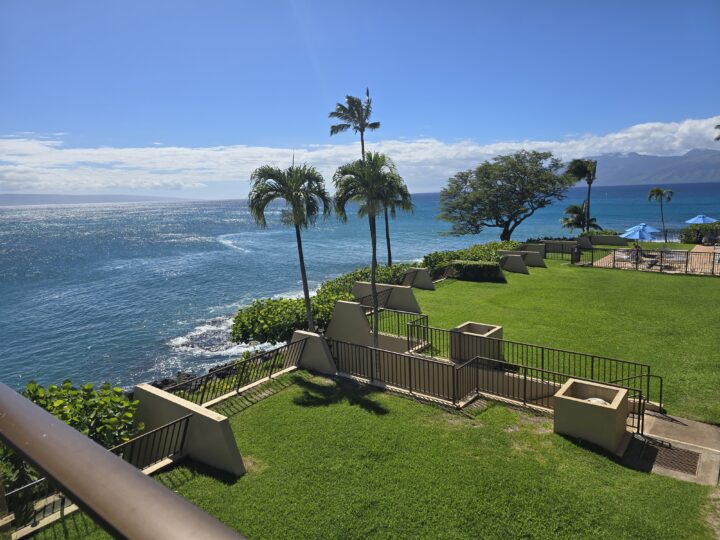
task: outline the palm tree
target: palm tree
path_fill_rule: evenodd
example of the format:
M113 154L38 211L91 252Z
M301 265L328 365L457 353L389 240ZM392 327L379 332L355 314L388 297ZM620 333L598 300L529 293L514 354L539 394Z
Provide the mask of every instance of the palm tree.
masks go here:
M720 133L717 134L719 135L716 135L714 140L716 141L720 141ZM720 124L719 124L715 126L715 129L720 130Z
M366 130L375 130L380 128L380 122L370 122L372 110L372 102L369 92L369 88L366 88L366 97L364 102L358 97L347 95L345 104L337 103L334 111L329 113L329 118L336 118L343 122L330 127L330 136L335 135L346 131L352 127L355 133L359 133L361 142L361 153L363 160L365 157L365 151L364 134Z
M586 214L585 202L582 206L577 204L569 205L565 210L566 217L560 220L563 228L571 229L592 230L602 230L602 227L597 223L596 218L590 218L589 222L585 222Z
M397 209L407 212L412 212L414 208L411 196L405 183L400 175L394 174L389 174L388 179L383 196L383 203L385 230L387 253L387 265L392 267L392 257L389 226L389 214L394 220Z
M377 270L377 248L376 217L383 210L387 185L397 173L391 160L384 155L376 152L369 152L363 160L359 160L343 165L337 169L333 179L336 191L335 196L335 210L337 217L343 221L347 220L346 206L350 201L359 204L358 217L367 217L370 231L372 249L371 270L371 288L373 303L373 346L378 348L378 303L376 282Z
M295 229L301 276L309 331L314 332L315 328L304 259L301 235L301 229L315 222L322 206L322 216L330 215L331 199L325 188L323 176L313 167L304 164L299 166L293 165L285 170L266 165L254 170L251 176L251 188L248 201L251 214L258 225L266 228L265 210L272 201L281 199L285 201L285 207L282 218L284 224L293 225Z
M657 200L660 204L660 209L662 226L664 237L665 244L667 242L667 231L665 227L663 203L665 202L669 203L672 199L674 192L670 189L664 189L659 187L655 187L650 190L648 194L648 201Z
M567 169L567 173L573 177L578 181L585 180L587 184L588 188L585 209L585 229L583 230L590 231L589 224L591 222L590 211L591 187L596 178L597 161L585 159L575 159L570 162Z

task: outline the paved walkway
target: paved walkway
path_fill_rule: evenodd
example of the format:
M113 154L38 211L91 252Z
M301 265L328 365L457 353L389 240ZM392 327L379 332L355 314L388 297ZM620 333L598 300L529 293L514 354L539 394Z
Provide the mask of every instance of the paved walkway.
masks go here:
M651 468L652 472L707 485L718 485L720 478L720 427L686 419L648 412L645 416L645 436L649 438L653 448ZM690 473L694 467L695 474Z

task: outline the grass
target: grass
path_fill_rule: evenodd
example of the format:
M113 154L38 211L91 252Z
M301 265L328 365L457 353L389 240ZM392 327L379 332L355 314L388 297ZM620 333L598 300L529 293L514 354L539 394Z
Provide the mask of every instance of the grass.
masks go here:
M191 462L160 475L160 481L249 538L650 538L712 538L708 525L710 488L631 470L552 433L551 420L492 403L468 416L344 382L339 384L302 373L294 376L296 384L239 412L229 419L249 472L238 481ZM49 530L43 538L64 538Z
M720 304L720 282L719 278L574 267L563 261L547 261L548 269L533 268L530 275L507 274L508 284L443 281L436 291L414 291L423 311L428 315L431 326L450 328L468 320L503 325L506 339L647 363L652 366L652 372L664 378L665 405L669 413L720 424L720 401L717 396L720 385L720 338L716 318Z

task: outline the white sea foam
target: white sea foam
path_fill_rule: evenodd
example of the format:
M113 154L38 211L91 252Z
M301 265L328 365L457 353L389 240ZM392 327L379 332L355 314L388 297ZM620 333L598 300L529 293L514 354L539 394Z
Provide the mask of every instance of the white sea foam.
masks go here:
M233 238L235 238L239 235L236 232L231 234L226 234L216 237L216 241L231 249L239 251L243 253L249 253L250 251L249 249L239 246Z
M170 339L167 343L175 355L188 356L200 358L221 357L231 357L238 356L249 349L267 348L272 345L253 343L236 343L230 342L230 336L232 325L232 316L218 317L203 321L186 334Z

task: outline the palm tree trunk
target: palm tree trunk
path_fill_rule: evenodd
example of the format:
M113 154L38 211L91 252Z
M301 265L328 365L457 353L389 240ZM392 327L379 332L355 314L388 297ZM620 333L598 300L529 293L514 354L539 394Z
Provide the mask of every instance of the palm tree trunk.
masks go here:
M368 217L370 229L372 248L371 273L371 290L373 301L373 347L378 348L379 342L379 336L378 323L379 315L377 289L376 285L377 263L376 234L376 220L375 215L371 213Z
M365 159L365 151L364 136L364 132L362 131L360 131L361 145L361 150L362 160L364 163Z
M661 219L664 238L664 241L667 245L667 231L665 227L664 217L663 200L661 197L660 201Z
M388 267L392 267L392 258L390 237L389 228L389 224L388 209L386 208L384 209L385 231L386 238L387 256L387 263Z
M295 225L295 229L300 266L301 275L306 311L307 316L308 330L315 333L315 329L312 310L312 306L309 292L309 288L306 273L302 243L300 229L299 225Z
M592 183L588 181L587 201L585 219L585 230L588 231L590 230L590 209L591 189Z

